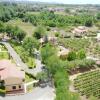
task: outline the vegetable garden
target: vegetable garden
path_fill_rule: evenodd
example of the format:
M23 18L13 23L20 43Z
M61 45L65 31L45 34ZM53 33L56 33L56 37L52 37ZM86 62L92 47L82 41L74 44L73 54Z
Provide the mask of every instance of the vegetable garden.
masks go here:
M87 98L91 96L92 94L95 98L96 97L100 100L100 70L96 70L96 71L87 72L81 75L80 75L75 79L74 80L74 85L76 90L78 90L78 92L82 95L86 95Z

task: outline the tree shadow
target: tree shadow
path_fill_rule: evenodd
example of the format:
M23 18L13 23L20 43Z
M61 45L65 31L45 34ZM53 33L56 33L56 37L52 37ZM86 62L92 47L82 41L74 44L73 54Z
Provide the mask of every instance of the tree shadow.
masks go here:
M0 91L0 96L3 97L5 97L5 93L1 93Z

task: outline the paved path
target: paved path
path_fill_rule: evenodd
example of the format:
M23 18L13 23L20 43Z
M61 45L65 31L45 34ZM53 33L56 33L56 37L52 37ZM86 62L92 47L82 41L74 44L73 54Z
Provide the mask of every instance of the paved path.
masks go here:
M35 80L24 84L26 86L28 86L34 83L37 83L38 81L39 80Z
M8 51L10 54L10 55L18 66L19 66L23 69L29 68L28 67L28 66L22 62L21 58L20 57L11 46L10 44L6 42L2 42L8 50Z
M0 97L0 100L54 100L55 96L54 93L54 89L48 86L44 88L42 88L38 87L34 89L31 93L28 93L23 95L9 96L4 97Z
M9 52L11 56L14 60L17 65L17 66L21 67L21 69L25 70L25 72L29 73L36 76L37 73L42 71L42 66L44 65L40 63L42 62L38 59L35 60L36 64L36 68L32 69L29 69L27 65L22 61L20 57L12 47L9 43L5 42L0 42L3 43L8 50L8 52Z

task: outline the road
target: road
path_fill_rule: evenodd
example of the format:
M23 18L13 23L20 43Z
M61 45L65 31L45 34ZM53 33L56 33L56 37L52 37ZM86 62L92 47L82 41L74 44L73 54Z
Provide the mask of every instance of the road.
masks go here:
M0 100L54 100L55 96L54 93L54 89L48 86L44 88L42 88L38 87L34 89L31 93L28 93L23 95L9 96L4 97L0 97Z

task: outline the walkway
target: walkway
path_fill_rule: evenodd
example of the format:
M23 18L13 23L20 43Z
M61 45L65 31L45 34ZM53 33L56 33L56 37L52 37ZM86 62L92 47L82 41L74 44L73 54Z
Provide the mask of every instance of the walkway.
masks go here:
M41 61L37 59L35 60L36 64L36 68L32 69L28 69L30 68L22 61L20 57L12 47L9 43L5 42L0 42L5 45L5 47L9 50L7 51L11 54L10 55L13 59L17 65L18 66L22 68L20 69L22 69L26 72L35 76L36 76L37 73L42 71L42 68L43 64L41 64Z
M35 80L24 84L25 93L27 93L27 86L32 85L35 83L38 83L38 80Z

